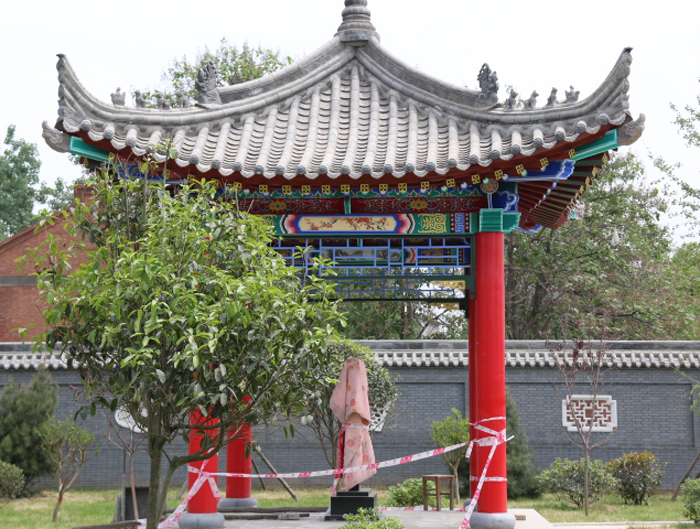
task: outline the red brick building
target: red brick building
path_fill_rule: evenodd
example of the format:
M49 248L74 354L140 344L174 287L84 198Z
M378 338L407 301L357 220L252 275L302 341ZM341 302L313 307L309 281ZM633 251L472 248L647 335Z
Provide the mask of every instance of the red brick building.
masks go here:
M46 224L38 230L36 225L0 242L0 342L14 342L21 341L20 333L13 329L22 328L29 328L28 337L33 337L45 330L41 307L38 302L39 294L36 285L35 269L33 263L29 263L19 270L20 264L16 260L27 254L30 249L38 247L46 240L49 231L57 237L66 238L63 215L57 217L54 225ZM90 190L85 186L75 186L74 195L84 201ZM79 260L70 263L74 266L81 264Z

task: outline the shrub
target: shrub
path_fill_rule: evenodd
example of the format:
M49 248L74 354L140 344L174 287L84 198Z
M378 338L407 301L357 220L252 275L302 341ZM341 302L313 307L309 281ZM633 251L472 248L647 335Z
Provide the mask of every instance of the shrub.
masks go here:
M11 384L6 386L0 398L0 459L21 468L25 478L25 488L29 486L34 478L53 473L54 467L46 452L42 449L41 428L51 419L58 400L56 389L46 368L41 368L33 378L28 388Z
M424 501L422 483L422 479L418 478L411 478L399 484L388 487L387 491L388 495L386 506L395 507L408 507L422 505ZM434 490L434 483L429 481L428 486L429 490Z
M649 496L660 486L665 464L659 461L655 455L649 451L625 454L607 463L608 468L617 481L616 489L626 504L631 503L638 505L648 502Z
M540 485L545 490L554 494L561 500L571 502L576 508L584 505L585 458L575 461L564 458L559 458L552 463L548 469L541 472L539 476ZM589 465L589 503L593 503L608 491L616 486L616 481L604 463L598 460L590 460Z
M506 398L506 426L507 436L514 436L506 445L507 469L508 485L507 489L508 499L514 499L523 497L532 498L540 496L541 492L533 460L534 456L527 433L520 425L517 405L508 392ZM460 491L467 497L470 493L470 461L466 459L461 459L458 470L460 483Z
M25 480L22 470L16 466L6 462L0 461L0 496L6 497L10 500L18 496L23 492Z
M62 422L55 422L44 425L41 433L47 453L56 466L55 474L58 482L58 496L53 515L53 522L57 521L58 513L64 499L65 494L71 487L79 475L83 467L87 462L98 454L99 448L95 449L94 455L89 455L88 451L95 439L95 435L80 427L68 418Z
M359 508L357 514L346 514L343 518L348 522L345 526L346 529L403 529L404 525L398 519L390 517L386 518L380 520L378 511L375 509L371 509Z
M442 448L462 443L468 443L470 439L470 424L468 418L462 418L461 412L457 409L453 407L452 412L444 421L433 421L431 426L432 430L431 435L433 440L438 447ZM468 449L468 445L461 448L443 453L441 456L450 469L454 476L458 476L458 468L460 463L464 458ZM454 485L453 496L458 503L460 501L458 480L456 478Z
M506 399L506 428L508 436L514 436L506 443L507 465L507 475L508 479L507 488L508 498L513 499L524 497L533 498L540 496L540 489L533 461L534 457L526 431L520 425L518 408L513 398L507 392Z
M684 498L684 509L683 513L685 517L693 521L695 524L700 525L700 479L689 479L681 486L681 493Z

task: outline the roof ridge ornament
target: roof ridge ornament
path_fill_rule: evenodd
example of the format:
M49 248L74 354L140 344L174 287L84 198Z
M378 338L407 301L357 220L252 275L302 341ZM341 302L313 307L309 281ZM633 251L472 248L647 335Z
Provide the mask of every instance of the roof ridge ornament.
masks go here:
M481 90L480 99L485 99L489 104L493 104L497 103L499 86L497 74L495 71L492 71L488 64L484 63L481 68L477 78Z
M345 0L345 7L342 12L343 21L339 27L336 35L339 36L341 41L353 46L362 46L373 37L379 38L375 28L371 22L370 17L370 11L367 7L367 0Z
M221 102L217 87L218 83L218 74L214 62L210 59L203 62L198 72L197 78L195 82L195 87L197 91L197 102L201 104L221 104Z

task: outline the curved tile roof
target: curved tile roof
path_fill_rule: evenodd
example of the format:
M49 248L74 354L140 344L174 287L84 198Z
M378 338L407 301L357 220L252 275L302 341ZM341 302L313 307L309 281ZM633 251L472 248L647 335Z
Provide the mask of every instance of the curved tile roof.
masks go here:
M531 109L505 109L484 93L442 82L416 70L388 54L373 35L360 42L343 42L338 34L331 41L312 54L282 70L250 82L218 90L221 103L187 108L160 109L118 106L98 100L83 87L65 56L59 55L59 117L56 128L113 151L140 156L152 151L159 162L166 156L157 146L169 141L177 153L176 164L186 172L209 173L271 183L299 182L331 184L339 179L369 181L392 177L431 178L459 171L472 173L516 164L535 154L540 157L568 151L572 146L589 141L630 120L627 96L631 51L625 49L606 80L592 95L580 101Z
M402 341L398 342L389 340L367 340L360 343L371 348L379 362L386 367L468 367L468 343L464 341L444 341L422 340ZM612 341L609 353L610 365L620 368L700 369L700 342L685 342L663 341L638 342ZM9 370L35 369L46 364L52 370L67 369L66 357L56 353L33 353L30 345L15 343L0 343L0 369ZM546 344L541 341L506 341L506 366L514 368L534 368L543 367L554 368L555 364Z

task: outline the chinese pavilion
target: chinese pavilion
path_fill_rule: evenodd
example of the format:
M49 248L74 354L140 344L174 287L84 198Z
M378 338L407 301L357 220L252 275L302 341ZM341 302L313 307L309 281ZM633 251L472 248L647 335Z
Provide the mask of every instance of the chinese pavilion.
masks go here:
M131 173L138 173L137 162L147 155L161 163L163 180L176 184L190 176L219 180L222 193L239 200L243 207L266 218L280 237L279 250L293 265L306 270L308 259L295 256L291 249L300 245L335 262L339 295L347 299L449 299L461 303L470 321L469 418L489 430L474 429L472 438L479 440L472 456L472 484L480 478L492 445L505 428L505 360L504 235L514 230L556 229L576 216L578 198L595 179L610 150L634 142L644 130L644 115L633 121L628 105L630 49L625 49L609 75L595 92L582 100L573 88L559 102L555 88L544 104L538 104L536 91L524 102L512 91L504 102L499 101L497 76L485 63L477 77L481 90L472 90L439 81L413 69L391 55L381 46L365 0L345 0L341 26L327 44L290 66L262 78L235 86L218 87L215 66L206 63L197 76L197 102L191 103L181 92L174 105L160 96L150 108L137 93L133 107L125 104L124 94L115 93L110 104L95 98L82 86L65 56L59 55L59 118L54 128L44 122L44 139L56 150L76 154L91 162L119 161ZM505 444L499 444L487 472L476 514L471 518L472 527L512 527L516 521L507 513Z

